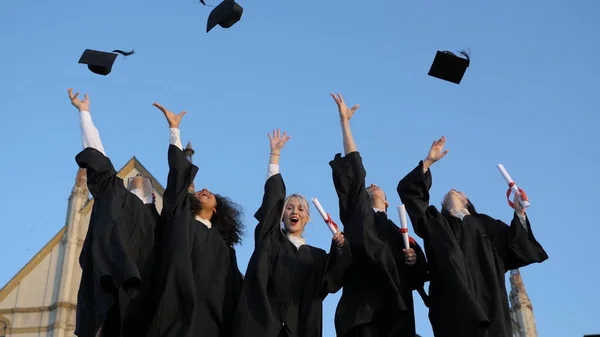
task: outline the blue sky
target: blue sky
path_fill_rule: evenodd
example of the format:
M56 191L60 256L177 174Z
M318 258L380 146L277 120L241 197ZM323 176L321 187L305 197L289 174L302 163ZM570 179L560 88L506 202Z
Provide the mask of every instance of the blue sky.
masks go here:
M74 156L82 149L77 113L67 99L67 88L89 93L92 113L108 154L118 169L134 155L165 185L167 170L168 129L162 114L150 104L156 101L173 110L188 110L181 127L183 141L192 140L196 153L194 160L201 168L195 183L230 197L244 206L248 235L256 224L252 216L261 200L269 150L267 132L280 127L293 136L282 152L281 169L289 191L318 197L322 205L337 218L337 202L328 162L342 147L336 107L328 92L341 92L349 104L362 104L352 121L356 141L365 161L369 181L384 187L393 207L399 203L395 184L425 156L432 141L445 134L450 153L433 167L432 199L438 204L444 192L453 187L465 191L480 211L509 222L512 213L504 198L506 186L495 165L502 162L532 200L528 213L536 236L551 257L545 262L521 270L533 304L539 336L576 336L600 332L597 241L600 236L597 217L600 162L598 158L597 65L600 2L589 0L576 1L432 2L332 0L323 2L243 1L244 18L227 31L218 27L206 35L206 19L210 9L186 0L171 1L139 0L97 2L65 0L48 2L1 1L0 6L0 62L3 66L0 82L3 121L0 125L3 181L0 284L4 284L64 225L67 202L77 171ZM426 76L437 49L456 51L470 47L472 62L460 86ZM135 48L138 53L126 59L118 58L110 76L96 76L76 62L85 48L105 50ZM315 246L328 247L331 233L317 217L307 228L306 239ZM324 337L334 336L333 317L339 294L327 298L324 310ZM432 336L425 308L415 292L418 333ZM244 270L252 250L252 236L246 235L246 243L238 249L239 264Z

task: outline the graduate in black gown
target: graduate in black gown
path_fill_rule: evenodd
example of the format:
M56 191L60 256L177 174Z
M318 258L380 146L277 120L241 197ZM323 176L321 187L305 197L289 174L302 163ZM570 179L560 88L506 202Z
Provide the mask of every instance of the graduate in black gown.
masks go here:
M98 131L92 121L89 111L89 100L87 93L82 101L69 89L69 97L72 103L79 111L84 150L75 157L79 167L86 170L88 188L94 198L94 202L88 229L79 260L83 272L78 293L75 334L81 337L93 337L102 328L102 336L127 336L134 331L143 330L148 323L147 317L142 309L148 307L146 300L151 284L154 261L155 228L158 222L159 216L155 206L151 180L140 175L130 178L126 187L123 180L119 178L110 160L106 155Z
M400 228L390 220L387 214L388 203L384 191L373 183L367 188L365 184L366 172L352 135L349 122L358 105L348 109L341 95L332 95L338 107L342 129L345 155L337 154L331 164L334 183L339 199L340 217L352 248L353 261L352 270L345 279L343 285L343 293L336 311L335 322L338 337L415 337L415 323L412 291L421 289L428 278L427 262L420 246L411 238L410 248L406 250Z
M225 197L213 193L205 188L195 193L188 192L199 169L186 158L181 144L179 125L184 112L176 115L155 102L154 105L161 110L167 119L170 131L170 145L168 151L169 174L163 198L163 209L161 215L164 229L159 248L161 259L159 267L160 281L155 293L159 293L161 297L159 307L153 318L153 325L148 336L169 337L231 337L232 320L242 286L243 278L238 267L234 245L240 243L243 229L241 207Z
M290 137L278 130L269 135L271 147L269 167L262 204L255 214L258 224L255 230L255 248L248 265L234 326L236 337L320 337L322 333L322 302L328 293L336 293L340 288L342 279L351 261L350 249L341 231L334 234L329 253L321 249L308 245L302 236L304 229L310 218L310 209L307 200L299 194L292 194L286 198L286 189L282 176L279 172L279 159L281 149Z
M429 291L429 317L436 337L453 337L457 336L472 337L512 337L508 300L505 284L505 273L510 270L545 261L548 257L541 245L537 242L532 232L529 220L516 196L514 203L515 209L510 225L484 214L478 213L471 202L464 193L453 189L448 192L443 199L441 212L431 204L429 192L432 182L431 165L445 156L448 151L443 149L446 141L444 137L434 142L425 160L421 162L398 183L398 191L412 222L415 233L423 239L430 266L431 276Z

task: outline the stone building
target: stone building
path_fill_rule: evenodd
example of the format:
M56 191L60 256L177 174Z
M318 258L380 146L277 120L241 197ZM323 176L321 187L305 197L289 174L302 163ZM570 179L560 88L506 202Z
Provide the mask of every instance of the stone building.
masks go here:
M510 271L510 282L511 288L509 297L511 308L510 308L513 327L513 337L538 337L533 310L531 302L526 292L522 278L518 269Z
M88 227L94 199L89 198L85 170L78 170L75 185L68 200L66 222L58 232L0 291L0 337L66 337L74 336L77 293L81 276L81 270L78 260ZM139 173L151 177L156 196L156 205L159 212L162 208L163 188L134 156L117 174L125 180Z

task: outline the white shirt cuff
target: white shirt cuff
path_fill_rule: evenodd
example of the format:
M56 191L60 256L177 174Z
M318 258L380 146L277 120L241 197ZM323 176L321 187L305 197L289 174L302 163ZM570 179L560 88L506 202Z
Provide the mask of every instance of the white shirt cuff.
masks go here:
M269 164L267 175L266 181L267 180L271 177L279 173L279 165L275 164Z
M169 140L171 145L175 145L176 146L181 150L183 151L182 142L181 144L180 135L180 129L176 128L170 128L170 135Z

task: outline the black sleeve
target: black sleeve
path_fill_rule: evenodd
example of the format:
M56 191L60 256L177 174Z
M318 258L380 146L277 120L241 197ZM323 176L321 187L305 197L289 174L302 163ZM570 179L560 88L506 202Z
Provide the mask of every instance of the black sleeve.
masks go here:
M342 248L338 248L333 240L332 241L329 254L327 256L327 260L325 274L323 282L323 298L329 293L335 293L341 289L343 285L343 280L352 265L352 256L349 242L347 240Z
M174 145L170 145L168 151L168 157L169 171L166 188L163 195L163 203L162 216L168 218L181 211L186 208L190 208L186 200L188 197L189 189L198 171L198 167L192 164L186 157L184 152Z
M369 216L373 213L370 200L366 190L365 182L366 174L359 152L352 152L343 157L338 153L333 160L329 163L332 169L334 185L339 199L340 219L343 224L346 231L352 231L353 219Z
M523 225L515 212L510 226L499 220L494 220L490 218L491 221L487 221L488 234L492 242L497 250L504 259L505 271L512 270L526 266L533 263L539 263L548 259L548 255L533 234L529 220L529 216L526 216L526 229Z
M430 168L424 175L423 170L423 163L422 161L398 183L397 190L402 203L405 205L407 212L411 220L415 234L422 238L425 238L427 234L427 229L423 227L424 223L423 218L428 211L430 198L429 191L432 185L432 178Z
M80 168L86 169L87 181L88 188L90 192L95 199L99 199L107 187L120 182L124 187L122 180L115 175L118 175L109 158L96 149L88 147L78 154L75 159Z
M286 195L286 188L281 174L275 174L268 179L265 184L262 204L256 212L254 216L259 222L255 229L255 246L266 237L278 232L280 228L280 220Z
M416 290L423 287L425 282L429 281L429 273L427 260L425 254L420 246L410 237L410 247L415 250L417 257L416 263L410 267L410 274L409 278L411 285L411 289Z

